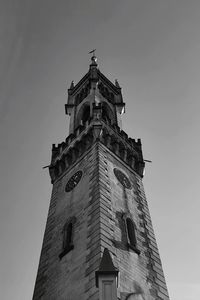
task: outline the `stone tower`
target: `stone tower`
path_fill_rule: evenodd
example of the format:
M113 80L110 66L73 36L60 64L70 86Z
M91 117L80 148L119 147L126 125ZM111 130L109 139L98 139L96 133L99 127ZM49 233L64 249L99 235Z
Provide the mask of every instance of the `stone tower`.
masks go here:
M72 83L68 91L68 101L66 105L66 114L70 116L70 122L69 135L64 142L52 147L52 157L49 169L51 180L53 187L36 282L34 291L33 300L129 300L165 300L169 298L146 199L142 183L144 164L140 139L136 140L129 137L121 128L121 116L124 111L125 104L122 97L121 90L118 81L114 84L103 75L98 68L96 56L92 55L88 73L76 84Z

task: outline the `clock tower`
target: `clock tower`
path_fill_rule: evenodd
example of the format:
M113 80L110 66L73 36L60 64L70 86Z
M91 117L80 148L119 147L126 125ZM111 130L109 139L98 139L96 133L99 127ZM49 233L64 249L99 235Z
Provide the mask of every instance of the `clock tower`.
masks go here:
M89 69L85 76L76 84L72 82L68 92L68 99L65 109L66 113L70 118L69 134L65 141L52 147L52 157L49 171L53 187L34 292L33 300L134 300L165 300L169 299L161 263L142 182L145 164L143 158L141 141L133 139L122 130L121 123L121 116L124 112L125 104L123 100L120 86L117 80L113 83L104 76L98 68L96 56L92 55Z

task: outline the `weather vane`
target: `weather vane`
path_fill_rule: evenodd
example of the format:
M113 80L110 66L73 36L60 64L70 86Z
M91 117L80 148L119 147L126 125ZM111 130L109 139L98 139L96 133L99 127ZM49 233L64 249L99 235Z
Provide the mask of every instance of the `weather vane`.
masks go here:
M91 56L95 56L95 53L96 49L93 49L93 50L88 53L90 54L94 54Z

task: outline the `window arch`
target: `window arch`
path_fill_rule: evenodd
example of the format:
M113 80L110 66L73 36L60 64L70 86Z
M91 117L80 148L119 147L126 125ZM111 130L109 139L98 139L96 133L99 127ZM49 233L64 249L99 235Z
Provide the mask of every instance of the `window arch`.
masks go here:
M83 110L82 117L83 118L81 118L83 123L87 122L86 121L90 119L90 106L88 105L86 105Z
M74 217L72 218L66 222L63 228L63 238L62 247L62 251L59 256L60 259L74 248L73 240L74 234L74 224L76 220L76 218Z
M75 129L80 125L82 125L88 121L90 120L90 105L88 101L84 103L82 103L80 108L76 114L75 119Z
M105 105L103 105L102 108L102 117L105 122L106 120L106 123L111 123L111 120L107 110L105 107Z
M140 251L137 246L137 245L136 228L134 223L132 219L128 216L125 216L124 220L126 229L127 241L128 247L130 248L138 254L140 254Z
M127 232L129 244L133 246L134 247L136 247L137 241L136 242L135 226L133 222L130 218L126 218L126 222Z
M102 118L107 122L113 124L115 123L115 119L114 114L112 110L108 104L108 102L107 104L104 100L102 103Z

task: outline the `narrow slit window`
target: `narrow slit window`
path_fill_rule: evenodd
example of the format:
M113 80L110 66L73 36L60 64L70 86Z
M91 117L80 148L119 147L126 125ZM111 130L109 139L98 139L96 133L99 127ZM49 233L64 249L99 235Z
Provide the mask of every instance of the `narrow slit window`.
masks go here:
M135 227L131 219L129 218L127 218L126 221L128 236L129 243L133 246L136 247L136 238L135 231Z
M128 246L137 253L140 254L140 250L138 250L137 246L137 242L136 235L135 226L133 222L130 218L126 218L127 237L128 242Z
M63 229L63 247L62 251L59 256L60 259L74 248L73 241L74 228L75 218L72 218L71 220L66 223Z
M63 237L63 250L64 250L70 247L71 244L72 246L72 238L73 224L71 222L66 226L68 227L64 228Z

